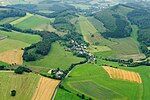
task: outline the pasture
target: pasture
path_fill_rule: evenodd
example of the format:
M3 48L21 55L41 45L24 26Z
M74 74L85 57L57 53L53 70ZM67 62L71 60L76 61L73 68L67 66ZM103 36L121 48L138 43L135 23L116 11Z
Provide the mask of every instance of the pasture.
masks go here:
M31 100L32 97L36 89L38 82L40 78L40 76L32 73L25 73L21 75L18 75L12 72L0 72L0 94L1 92L0 100ZM14 97L13 98L10 94L11 90L16 90L16 96Z
M53 43L50 51L48 55L39 60L31 62L24 62L25 65L33 66L37 66L49 68L54 69L59 67L61 69L68 69L72 63L76 63L84 60L84 58L81 58L74 56L73 55L71 52L65 51L64 47L62 46L57 42L55 43Z
M21 21L14 24L16 27L23 29L36 29L36 27L38 27L44 24L46 24L46 25L50 24L50 20L47 18L37 15L33 15L29 17L28 17ZM28 16L28 15L27 14L27 16Z
M48 78L41 76L41 77L38 84L37 88L32 98L32 100L50 100L51 99L56 88L60 81L58 80L56 80Z
M31 17L32 15L33 17L33 14L27 13L26 16L20 18L10 23L10 24L14 25L19 23Z
M20 49L28 46L30 45L21 41L10 39L3 39L5 40L0 40L0 46L1 50L0 48L0 54L7 51L15 49Z
M10 32L2 31L0 29L0 35L5 35L6 36L10 39L12 39L16 40L21 41L28 44L33 44L39 42L41 39L42 38L38 35L33 35L25 33L22 33L14 31Z
M20 18L18 17L8 17L10 18L5 18L1 20L0 19L0 24L5 24L10 23Z
M88 48L90 52L97 52L108 51L111 49L108 47L104 45L106 45L110 44L109 45L113 43L113 42L110 41L102 37L101 35L96 29L88 20L86 17L80 16L79 19L79 23L81 32L85 41L89 43L90 43L90 45L91 47ZM98 48L94 50L93 47L91 46L94 46L94 48Z
M1 54L0 55L0 61L10 64L13 64L22 65L23 61L22 57L23 53L23 50L18 50L17 49L13 50L7 51Z
M68 92L61 89L59 89L56 96L56 100L59 100L58 97L63 97L61 98L65 99L68 97L73 97L75 96L79 99L76 95L77 93L80 94L85 94L87 99L88 98L91 97L92 99L97 100L100 98L102 99L100 100L113 100L111 99L124 100L129 99L133 100L137 99L142 98L141 92L142 90L142 85L135 82L130 82L121 80L117 80L111 79L105 70L100 66L93 64L87 64L89 63L77 66L76 67L73 71L72 71L67 79L65 79L62 85L68 90L72 92L70 93L68 93ZM102 64L105 62L100 62L98 59L98 63ZM117 65L117 63L113 63L116 65Z
M139 45L136 43L135 42L132 38L122 38L118 39L113 39L111 40L117 43L113 45L108 46L113 50L116 51L119 56L119 54L122 55L127 55L138 54L142 54L140 52Z

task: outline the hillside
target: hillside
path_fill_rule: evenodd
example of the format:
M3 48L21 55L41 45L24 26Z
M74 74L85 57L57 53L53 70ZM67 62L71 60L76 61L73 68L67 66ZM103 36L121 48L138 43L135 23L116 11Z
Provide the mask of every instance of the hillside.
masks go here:
M150 90L149 86L150 80L149 81L150 63L150 15L149 8L150 2L139 2L139 0L63 0L8 0L6 1L0 0L0 26L0 91L1 95L0 100L21 100L19 99L28 100L70 100L149 100L150 96L149 94Z

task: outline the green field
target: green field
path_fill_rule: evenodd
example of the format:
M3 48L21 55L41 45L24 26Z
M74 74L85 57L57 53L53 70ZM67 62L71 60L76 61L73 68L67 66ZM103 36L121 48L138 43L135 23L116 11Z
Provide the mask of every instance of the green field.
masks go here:
M5 51L16 49L20 49L28 46L30 45L21 41L10 39L3 39L5 40L0 40L0 46L1 50L0 48L0 53L7 52Z
M15 24L14 25L19 28L24 29L33 29L40 26L44 24L50 24L50 20L47 18L42 17L42 16L37 15L33 15L31 16L30 16L26 18L21 21L16 23L14 21ZM18 20L19 20L19 19L18 18Z
M72 92L70 93L68 93L68 92L61 89L58 89L58 91L56 96L56 100L60 100L57 98L62 97L63 99L67 99L67 97L71 97L69 98L76 96L76 98L79 99L76 95L77 93L80 94L85 94L88 98L90 97L94 99L99 100L101 97L101 100L127 100L125 99L133 100L137 100L142 97L141 93L142 89L142 85L137 84L139 83L125 81L119 80L115 80L111 79L104 69L100 66L99 66L92 64L84 64L79 66L78 66L72 71L67 79L65 79L62 85L68 90ZM116 63L106 62L102 60L98 60L98 65L101 64L109 64L115 66L120 66Z
M33 17L33 14L27 13L27 15L16 20L10 23L10 24L14 25L19 23L31 17L32 15Z
M32 97L36 89L40 76L32 73L26 74L28 73L26 73L22 75L17 75L12 72L0 72L0 94L1 92L0 100L31 100ZM10 93L11 91L12 90L16 90L16 95L15 97L11 97Z
M12 39L24 42L24 43L31 44L39 42L41 39L41 37L37 35L33 35L25 33L16 32L14 31L10 32L0 31L0 35L3 35L8 36L9 39Z
M51 68L58 68L58 67L62 69L68 69L72 63L76 63L85 60L82 58L80 58L73 56L74 55L70 52L65 51L64 47L59 45L59 43L57 42L53 44L52 45L51 50L49 54L43 58L43 59L31 62L24 62L25 65L36 66Z
M2 65L7 66L10 64L5 63L0 61L0 66L4 66Z
M102 37L101 35L96 29L88 20L86 17L81 16L80 15L79 20L80 29L85 41L91 44L91 46L94 45L98 47L96 48L101 48L102 45L104 49L104 45L105 46L106 49L102 51L107 51L109 48L109 50L111 49L106 46L105 45L109 44L113 43L112 42ZM102 50L98 51L96 52L102 52L100 51ZM95 44L98 43L98 45Z
M89 17L88 19L96 29L100 32L101 32L101 33L106 31L106 27L105 29L104 24L95 18L93 17Z
M10 23L20 18L18 17L8 17L10 18L5 18L1 20L0 19L0 24L5 24Z
M90 5L78 4L71 4L71 5L76 7L77 8L85 10L85 9L89 9L91 6Z
M124 55L139 54L140 54L140 51L138 46L134 41L132 38L123 38L119 39L111 39L116 42L118 43L109 47L111 48L115 51L116 51L119 56L119 54Z

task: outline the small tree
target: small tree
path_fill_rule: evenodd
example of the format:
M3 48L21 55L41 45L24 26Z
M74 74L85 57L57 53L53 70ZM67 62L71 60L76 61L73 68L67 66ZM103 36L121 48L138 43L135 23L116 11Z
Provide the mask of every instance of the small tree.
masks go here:
M11 92L11 96L15 96L16 94L16 90L12 90Z
M81 96L82 99L85 99L85 95L83 93Z

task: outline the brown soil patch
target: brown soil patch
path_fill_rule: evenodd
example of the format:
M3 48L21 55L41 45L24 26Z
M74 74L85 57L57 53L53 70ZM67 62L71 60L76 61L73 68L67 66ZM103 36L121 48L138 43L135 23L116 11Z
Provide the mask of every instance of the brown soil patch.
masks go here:
M139 74L139 73L128 71L120 69L118 69L106 66L103 66L103 67L109 75L111 77L109 78L115 79L119 79L128 81L132 82L136 82L140 84L142 83L141 78Z
M44 77L41 76L40 80L38 84L37 88L33 97L32 100L50 100L51 99L56 88L60 81L58 80L56 80Z
M23 50L19 50L15 49L16 50L11 50L3 53L1 54L0 55L0 61L5 62L9 64L14 64L21 65L23 62L22 56L23 54Z

